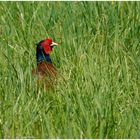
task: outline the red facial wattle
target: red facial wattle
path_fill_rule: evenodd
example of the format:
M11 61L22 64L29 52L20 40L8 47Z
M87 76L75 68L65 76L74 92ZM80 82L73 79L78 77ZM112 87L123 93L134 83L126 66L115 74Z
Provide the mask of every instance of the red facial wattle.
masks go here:
M43 48L46 54L50 54L50 53L52 50L51 46L52 42L52 39L48 39L44 40L41 44L41 45Z

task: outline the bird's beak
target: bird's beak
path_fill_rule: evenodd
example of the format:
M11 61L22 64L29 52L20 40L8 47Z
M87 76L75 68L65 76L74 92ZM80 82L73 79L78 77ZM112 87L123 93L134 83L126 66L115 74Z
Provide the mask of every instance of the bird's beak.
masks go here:
M52 43L50 46L58 46L60 44L53 42Z

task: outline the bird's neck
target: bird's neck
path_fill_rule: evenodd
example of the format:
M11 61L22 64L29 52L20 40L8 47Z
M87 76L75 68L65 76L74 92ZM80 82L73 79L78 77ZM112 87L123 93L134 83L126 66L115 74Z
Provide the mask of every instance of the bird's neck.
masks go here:
M37 50L36 54L37 64L38 64L44 61L45 62L50 63L48 64L52 64L52 62L49 54L44 54L46 53L42 50Z

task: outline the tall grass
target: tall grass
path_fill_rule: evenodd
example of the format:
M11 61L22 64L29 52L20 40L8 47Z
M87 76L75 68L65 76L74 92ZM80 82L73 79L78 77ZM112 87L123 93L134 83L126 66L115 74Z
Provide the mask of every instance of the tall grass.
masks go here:
M140 62L140 11L140 2L0 2L0 79L0 138L140 138ZM63 44L59 47L55 48L51 56L54 64L60 73L65 78L66 84L60 80L54 91L46 91L41 87L37 88L36 80L32 77L31 72L36 65L35 50L35 43L50 36L58 43L62 36Z

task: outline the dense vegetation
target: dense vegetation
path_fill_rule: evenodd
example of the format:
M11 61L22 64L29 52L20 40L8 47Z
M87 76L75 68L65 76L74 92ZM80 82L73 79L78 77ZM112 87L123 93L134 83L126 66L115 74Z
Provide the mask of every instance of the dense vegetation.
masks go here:
M0 91L0 138L140 138L140 2L0 2ZM36 79L33 78L31 71L36 66L35 49L35 43L48 37L52 37L55 42L60 42L61 38L63 42L59 47L55 48L51 56L55 66L66 81L61 78L54 91L47 91L42 87L37 88Z

